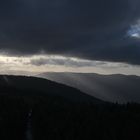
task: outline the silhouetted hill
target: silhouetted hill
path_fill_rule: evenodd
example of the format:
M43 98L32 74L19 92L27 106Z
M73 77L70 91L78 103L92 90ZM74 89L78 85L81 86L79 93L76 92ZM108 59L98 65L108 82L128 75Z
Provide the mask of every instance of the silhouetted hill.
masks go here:
M102 75L91 73L43 73L37 76L41 77L46 78L54 81L68 85L76 88L88 94L100 99L112 102L126 103L127 102L135 102L140 103L140 77L131 75L132 76L123 75L119 74L111 75Z
M140 129L140 105L135 103L121 105L105 102L102 101L87 95L73 88L60 84L44 79L36 78L32 77L16 76L8 76L4 75L0 77L0 140L8 140L12 139L17 140L86 140L125 140L140 139L139 131Z
M0 77L0 94L11 94L11 92L16 93L17 90L19 93L18 93L19 95L22 94L22 92L21 93L19 91L26 91L24 92L23 93L23 95L28 94L25 92L30 91L34 91L28 95L33 94L31 95L35 94L34 92L45 95L46 94L54 96L60 96L68 99L72 101L76 101L93 102L98 103L102 102L102 101L86 94L81 92L81 91L71 87L61 84L45 79L33 77L18 76L14 76L2 75Z

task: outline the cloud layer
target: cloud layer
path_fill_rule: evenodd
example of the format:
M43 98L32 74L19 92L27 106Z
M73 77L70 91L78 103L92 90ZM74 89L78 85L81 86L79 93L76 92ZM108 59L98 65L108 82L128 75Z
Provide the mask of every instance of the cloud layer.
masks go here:
M11 0L0 0L0 48L1 52L8 52L9 55L29 55L43 53L50 54L54 54L78 57L83 58L94 60L114 61L131 63L132 64L140 64L140 40L133 37L127 35L127 34L133 25L137 24L140 18L140 0L119 0L115 1L111 0Z
M49 72L63 72L90 73L110 74L118 74L118 73L122 74L135 75L139 75L140 77L140 67L138 66L133 66L129 64L122 63L118 63L102 61L94 61L81 59L77 59L77 58L52 55L35 55L33 56L16 57L6 56L0 56L0 74L5 74L31 75L36 75L40 73Z

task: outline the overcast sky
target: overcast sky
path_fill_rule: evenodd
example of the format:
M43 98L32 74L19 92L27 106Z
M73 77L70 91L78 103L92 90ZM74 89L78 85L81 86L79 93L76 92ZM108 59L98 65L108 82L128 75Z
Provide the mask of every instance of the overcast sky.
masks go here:
M92 72L107 71L107 73L122 73L139 75L140 67L139 68L140 62L140 0L0 0L0 50L1 54L0 59L1 74L5 71L22 71L26 70L31 72L36 70L36 72L49 71L61 71ZM25 63L20 57L24 57ZM30 69L26 69L30 64Z

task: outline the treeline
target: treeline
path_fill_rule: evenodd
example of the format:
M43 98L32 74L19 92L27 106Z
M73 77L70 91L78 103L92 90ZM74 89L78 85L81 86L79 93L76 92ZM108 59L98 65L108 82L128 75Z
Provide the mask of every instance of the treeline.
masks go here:
M25 134L26 132L26 124L28 112L28 106L24 101L22 98L20 98L9 96L0 96L0 139L3 140L11 140L9 139L18 140L25 140L26 136Z
M61 97L51 96L19 96L6 96L2 95L4 96L0 96L0 140L8 140L12 139L17 140L26 140L27 138L26 133L27 129L28 115L29 111L32 110L31 119L31 132L33 140L94 140L125 140L140 139L140 104L131 103L124 105L115 104L107 103L100 104L76 102L72 102Z

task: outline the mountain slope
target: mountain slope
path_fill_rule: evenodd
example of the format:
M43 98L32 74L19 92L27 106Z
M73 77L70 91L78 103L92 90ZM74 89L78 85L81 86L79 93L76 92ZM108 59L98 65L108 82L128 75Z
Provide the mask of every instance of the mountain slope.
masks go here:
M125 140L140 139L139 131L140 129L140 104L126 104L122 105L110 103L106 103L96 99L81 92L80 91L70 87L43 79L31 77L15 76L0 76L0 140L7 140L11 139L18 140L86 140L84 139L93 140L117 140Z
M140 77L136 76L129 76L117 74L115 75L102 75L91 73L87 74L83 73L43 73L37 76L41 77L46 78L54 81L68 85L76 88L79 89L84 92L97 98L99 98L103 100L114 102L124 103L127 102L135 102L140 103Z
M102 101L86 94L85 94L78 90L74 88L61 84L48 80L40 78L32 77L19 76L15 76L1 75L0 78L0 94L9 94L19 92L16 94L22 94L22 91L24 95L29 93L30 90L30 94L34 95L35 93L44 94L44 95L47 94L53 96L59 96L65 98L66 98L72 101L76 101L95 102L95 103L102 102Z

